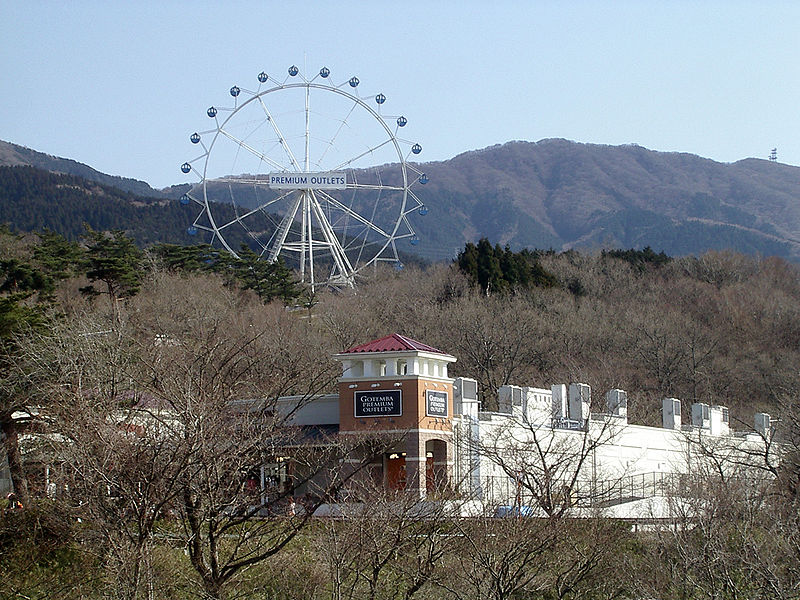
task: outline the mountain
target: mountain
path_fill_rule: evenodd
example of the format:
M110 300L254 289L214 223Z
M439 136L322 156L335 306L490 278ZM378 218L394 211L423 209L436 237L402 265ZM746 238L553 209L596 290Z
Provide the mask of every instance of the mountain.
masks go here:
M179 197L182 192L167 194L153 188L144 181L105 174L77 161L53 156L11 143L0 140L0 166L30 166L50 172L73 175L127 192L141 196L150 197Z
M46 229L56 232L72 240L80 238L85 232L85 224L96 230L123 230L128 232L141 247L161 242L188 245L207 240L200 235L190 234L190 226L200 211L195 205L184 205L176 200L141 196L77 176L47 171L35 167L25 166L0 166L0 225L8 224L13 231L40 231ZM245 230L233 227L226 230L225 239L232 248L237 249L251 241ZM212 213L222 222L231 222L237 217L234 208L230 203L212 203ZM403 263L420 262L417 257L406 252L400 252ZM188 186L172 186L171 190L188 188ZM293 263L289 256L286 264L291 267ZM271 222L279 221L279 217L272 216Z
M800 262L800 168L764 160L748 159L727 165L689 154L656 152L635 145L603 146L553 139L536 142L512 142L458 155L450 160L416 165L428 175L428 184L415 184L414 190L429 209L427 216L411 215L412 224L419 234L420 245L401 244L400 249L433 260L451 259L468 242L484 237L516 250L524 247L563 250L572 248L647 247L672 255L699 254L709 249L730 249L750 254L776 255ZM43 154L0 141L0 165L29 165L48 171L54 179L28 173L22 180L34 178L36 183L21 181L16 168L0 168L0 220L22 230L47 227L74 238L85 220L95 228L120 228L130 230L141 244L162 241L189 243L197 240L185 233L197 210L166 199L178 197L189 186L181 185L159 191L140 181L106 175L78 162ZM229 204L219 210L232 210Z
M689 154L656 152L635 145L611 146L584 144L558 139L535 142L512 142L462 154L446 161L420 165L430 179L424 188L417 188L418 194L430 209L427 218L413 221L423 245L429 245L432 253L451 254L463 246L463 241L485 237L513 248L532 247L553 249L650 246L674 256L726 248L748 253L758 253L800 259L800 168L764 160L748 159L728 165Z
M141 196L74 175L55 173L28 166L0 166L0 224L9 224L14 231L27 231L52 230L70 239L78 239L84 232L84 222L97 230L125 229L143 246L158 242L189 244L196 242L186 231L195 215L189 208L171 200Z

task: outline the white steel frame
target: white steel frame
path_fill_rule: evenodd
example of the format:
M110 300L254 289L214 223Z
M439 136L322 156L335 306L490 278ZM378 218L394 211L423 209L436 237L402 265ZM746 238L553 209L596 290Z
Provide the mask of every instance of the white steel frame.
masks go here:
M258 89L251 91L235 87L230 90L236 104L230 108L209 108L208 115L214 119L215 127L191 136L191 140L203 148L202 154L186 163L200 180L186 195L202 209L190 229L208 231L211 235L211 243L222 247L235 256L237 252L225 239L225 231L232 226L242 226L258 247L260 256L273 263L283 254L294 253L299 263L300 279L313 289L320 285L354 287L357 274L368 266L383 261L399 264L397 242L405 238L415 244L416 235L407 217L415 211L427 212L411 187L428 179L408 158L421 152L421 147L398 137L399 128L406 124L406 117L385 117L379 111L386 97L382 95L361 97L356 94L358 81L355 77L338 85L334 84L326 68L308 80L295 66L283 81L277 81L262 72ZM233 219L219 221L214 213L214 202L208 191L212 184L223 180L230 188L231 200L236 208L236 190L238 186L267 186L268 179L260 176L214 179L209 173L209 162L217 144L232 142L238 149L256 157L265 170L299 174L312 172L312 94L323 99L327 93L343 97L351 108L327 146L332 147L336 137L356 111L363 111L378 123L385 136L369 144L366 149L337 162L326 170L331 172L352 169L351 165L385 147L391 149L402 180L400 185L386 183L379 178L377 183L359 183L353 170L348 172L346 188L351 193L368 194L372 214L363 214L325 189L282 190L274 197L245 212L237 208ZM304 112L305 129L302 162L296 157L296 151L283 135L280 124L270 109L270 96L293 89L304 90L305 101ZM260 107L264 124L268 124L277 144L283 148L282 161L266 155L236 135L231 126L246 107L254 103ZM258 213L267 214L279 201L287 206L269 239L262 239L248 228L247 219ZM395 207L390 218L382 218L383 225L376 223L375 213L383 208L381 200L385 193L400 194L399 210ZM288 240L290 230L299 226L299 239ZM315 262L320 256L328 260L325 272ZM395 119L393 128L386 119ZM344 221L349 225L338 227L340 221ZM376 102L377 110L367 101ZM350 225L358 228L356 234Z

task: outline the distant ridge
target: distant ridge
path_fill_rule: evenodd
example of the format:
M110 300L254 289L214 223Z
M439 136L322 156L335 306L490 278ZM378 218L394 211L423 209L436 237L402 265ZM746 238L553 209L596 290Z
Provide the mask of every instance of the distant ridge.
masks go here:
M750 254L775 255L800 262L800 168L771 161L750 158L727 165L687 153L657 152L635 145L612 146L580 143L559 139L549 139L536 142L515 141L463 153L449 160L417 165L428 175L429 183L413 187L429 210L427 216L409 215L420 241L419 245L399 244L397 249L430 260L452 260L465 243L483 237L516 250L523 248L555 249L650 248L675 256L727 249ZM0 169L4 165L28 165L55 173L67 173L123 193L85 189L82 200L65 204L57 199L66 182L42 179L39 193L14 206L0 179L0 216L17 228L35 227L52 221L55 203L61 222L71 222L70 235L75 236L74 223L98 221L98 217L146 236L148 244L164 235L174 241L186 239L185 229L196 214L189 206L178 210L168 198L176 199L189 185L177 185L159 192L143 181L106 175L76 161L52 156L0 140ZM148 227L123 219L148 212ZM209 199L227 202L221 185L219 190L209 189ZM120 202L138 207L134 214L123 209Z
M0 166L31 166L55 173L60 173L78 176L88 180L141 196L160 198L167 197L163 192L155 189L145 182L139 180L109 175L98 171L82 163L69 159L54 156L33 150L29 148L0 140Z
M635 145L613 146L580 143L559 139L549 139L536 142L511 142L461 154L452 159L423 165L430 182L417 192L430 209L428 217L414 221L423 245L443 254L455 252L465 241L486 237L494 242L518 248L641 248L648 246L671 255L697 254L709 249L730 249L752 254L777 255L800 260L800 168L764 160L748 159L727 165L690 154L657 152Z

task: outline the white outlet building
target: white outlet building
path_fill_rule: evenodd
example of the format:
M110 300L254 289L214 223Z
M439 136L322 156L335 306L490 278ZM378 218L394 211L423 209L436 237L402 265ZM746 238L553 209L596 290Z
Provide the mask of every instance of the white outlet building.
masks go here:
M692 406L690 419L684 420L679 399L663 399L661 428L628 423L626 391L615 389L605 393L602 412L593 413L592 390L585 383L559 384L548 388L504 386L497 391L497 411L482 410L475 379L448 377L448 366L457 360L452 355L396 334L348 349L334 357L343 364L338 393L320 397L297 411L292 422L298 426L338 428L340 436L361 432L384 432L396 442L368 467L369 477L391 489L404 489L423 498L444 490L500 508L554 513L570 507L622 507L642 499L680 493L709 473L730 477L765 477L763 466L771 430L769 414L757 413L753 430L732 431L727 407L697 403ZM293 406L294 398L281 398L282 405Z
M680 399L663 399L661 428L628 423L626 392L617 388L606 393L602 403L593 402L591 388L584 383L558 384L548 388L504 386L497 390L497 411L485 411L480 404L476 380L450 377L447 369L457 358L430 346L396 334L351 348L334 356L343 365L337 392L312 399L288 397L278 399L278 410L285 410L289 424L314 432L344 436L368 433L388 441L383 456L370 456L361 477L387 489L404 490L420 498L459 497L497 510L555 514L570 509L606 509L619 516L636 516L641 500L692 494L691 486L710 477L766 478L765 461L774 461L770 415L757 413L752 431L732 431L727 407L693 403L689 419L683 419ZM313 482L293 489L291 450L286 450L276 463L259 466L262 491L267 480L280 482L297 495L313 492ZM0 492L12 489L4 459L0 463ZM361 465L365 455L350 459ZM592 412L601 403L602 411Z

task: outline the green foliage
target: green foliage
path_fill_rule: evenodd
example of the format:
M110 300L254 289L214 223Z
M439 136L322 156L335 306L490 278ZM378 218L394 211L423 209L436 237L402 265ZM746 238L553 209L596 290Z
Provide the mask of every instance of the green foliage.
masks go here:
M302 294L303 290L291 272L280 259L273 263L269 263L244 245L239 252L239 259L233 262L233 273L241 288L255 291L261 300L266 303L279 299L288 305Z
M27 328L41 326L45 320L44 316L47 303L51 298L51 294L54 289L54 277L44 269L35 258L35 248L32 255L27 243L22 237L14 235L5 227L0 227L0 238L9 258L0 260L0 343L6 352L10 352L13 346L12 340L17 333Z
M38 291L43 291L47 292L52 291L53 285L53 280L43 272L31 264L27 263L15 258L5 260L0 260L0 275L4 278L0 284L0 292L4 293L19 294L23 294Z
M45 320L43 312L38 305L29 305L23 302L28 296L23 294L0 296L0 346L5 352L9 351L15 334L29 327L38 327L44 324Z
M208 244L203 244L188 246L160 243L148 248L149 255L157 259L161 266L170 272L194 273L199 272L221 272L233 261L233 257L226 251L215 248Z
M159 261L162 266L171 272L182 273L198 273L203 272L218 273L227 281L236 283L241 289L254 291L265 304L278 299L287 304L295 302L304 292L304 288L280 259L274 263L270 263L245 246L240 249L238 258L223 250L218 249L206 244L191 246L180 246L168 244L157 244L147 251Z
M538 254L525 249L519 252L512 252L508 246L501 248L499 244L493 247L487 238L482 238L477 245L468 242L456 259L458 266L470 279L474 285L478 285L486 294L507 292L520 288L541 287L545 288L558 286L558 279L540 264Z
M118 230L108 233L98 232L88 228L84 239L87 244L86 255L88 267L86 275L91 282L99 282L105 285L105 290L101 291L92 285L81 288L82 292L90 296L106 293L114 300L135 295L139 290L143 273L142 252L136 246L134 242L124 231Z
M85 255L84 251L77 242L68 240L59 234L49 230L45 230L38 234L39 242L33 249L33 258L42 270L55 280L63 280L77 275L85 265Z
M604 258L608 257L625 261L629 263L641 273L650 267L657 268L664 266L673 260L662 251L657 254L649 245L641 250L637 250L632 248L627 250L616 249L612 250L603 250L601 256Z

